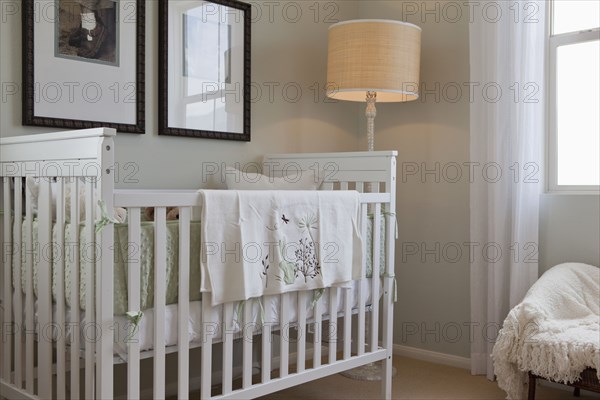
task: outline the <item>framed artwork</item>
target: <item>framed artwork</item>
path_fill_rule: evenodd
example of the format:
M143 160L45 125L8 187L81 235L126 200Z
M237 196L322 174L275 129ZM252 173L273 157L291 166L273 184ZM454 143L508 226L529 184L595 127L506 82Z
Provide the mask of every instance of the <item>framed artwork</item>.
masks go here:
M23 0L23 124L27 125L74 129L98 127L110 127L122 132L145 133L145 0Z
M160 3L159 22L159 134L164 135L250 141L250 125L251 33L250 29L251 15L251 5L233 0L165 0Z

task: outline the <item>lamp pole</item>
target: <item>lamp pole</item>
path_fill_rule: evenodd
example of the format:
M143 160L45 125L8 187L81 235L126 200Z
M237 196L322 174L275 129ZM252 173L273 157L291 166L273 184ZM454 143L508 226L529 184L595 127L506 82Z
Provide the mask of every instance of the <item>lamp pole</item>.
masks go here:
M376 108L377 93L373 91L368 91L366 97L367 107L366 105L367 128L368 147L368 151L374 151L374 121L377 113Z

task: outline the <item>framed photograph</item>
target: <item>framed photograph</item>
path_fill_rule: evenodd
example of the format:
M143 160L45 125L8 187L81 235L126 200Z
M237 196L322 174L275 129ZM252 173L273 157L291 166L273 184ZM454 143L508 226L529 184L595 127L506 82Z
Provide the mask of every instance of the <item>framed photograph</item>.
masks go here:
M23 0L23 124L27 125L74 129L98 127L110 127L122 132L145 133L145 0Z
M164 135L250 141L250 124L251 34L250 30L251 14L251 5L233 0L165 0L160 3L159 22L159 134Z

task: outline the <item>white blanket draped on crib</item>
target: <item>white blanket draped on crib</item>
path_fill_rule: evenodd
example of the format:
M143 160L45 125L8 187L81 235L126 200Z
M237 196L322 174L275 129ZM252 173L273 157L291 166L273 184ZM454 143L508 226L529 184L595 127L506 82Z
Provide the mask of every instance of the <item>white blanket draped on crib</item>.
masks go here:
M203 190L201 276L201 292L211 292L213 305L234 301L239 301L266 295L347 285L351 280L361 278L362 242L358 227L359 205L359 193L354 191L261 191Z

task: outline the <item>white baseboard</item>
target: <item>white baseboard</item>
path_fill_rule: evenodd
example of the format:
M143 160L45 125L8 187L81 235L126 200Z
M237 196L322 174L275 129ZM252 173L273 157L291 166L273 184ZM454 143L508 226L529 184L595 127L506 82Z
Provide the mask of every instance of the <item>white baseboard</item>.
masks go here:
M470 369L470 360L469 358L446 354L402 345L394 344L393 347L393 354L396 355L419 360L465 369Z

